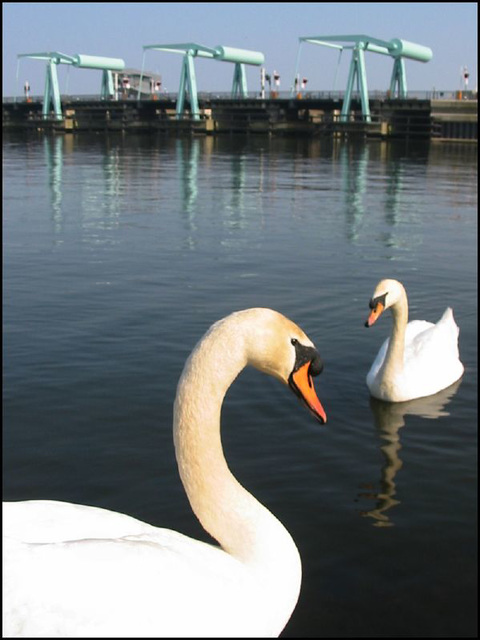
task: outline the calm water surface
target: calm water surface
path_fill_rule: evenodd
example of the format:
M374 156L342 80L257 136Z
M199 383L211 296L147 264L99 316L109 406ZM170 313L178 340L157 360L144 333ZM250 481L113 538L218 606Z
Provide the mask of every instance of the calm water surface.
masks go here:
M6 138L4 142L4 498L11 500L48 498L101 506L208 540L190 509L177 474L171 434L172 406L177 380L189 351L212 322L238 308L272 306L298 322L316 343L326 366L316 385L329 421L320 428L283 385L254 371L245 371L228 393L223 412L223 436L227 459L236 476L284 522L298 544L305 572L300 599L283 637L475 637L476 633L477 252L477 149L466 145L424 146L379 143L355 144L252 137L196 138L106 137ZM388 315L370 330L363 328L375 283L386 276L403 280L409 295L411 318L436 321L450 304L460 327L460 350L466 373L458 385L436 396L397 406L370 401L364 376L392 325Z

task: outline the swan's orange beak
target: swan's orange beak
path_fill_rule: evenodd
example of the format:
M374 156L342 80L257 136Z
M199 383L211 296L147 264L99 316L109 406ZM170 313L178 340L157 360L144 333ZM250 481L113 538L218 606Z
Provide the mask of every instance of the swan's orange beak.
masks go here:
M365 327L371 327L376 321L378 319L385 309L385 305L381 302L377 302L374 307L373 307L369 316L365 324Z
M327 420L326 414L316 394L310 369L312 362L307 362L291 374L289 380L290 387L303 402L318 421L319 420L323 425Z

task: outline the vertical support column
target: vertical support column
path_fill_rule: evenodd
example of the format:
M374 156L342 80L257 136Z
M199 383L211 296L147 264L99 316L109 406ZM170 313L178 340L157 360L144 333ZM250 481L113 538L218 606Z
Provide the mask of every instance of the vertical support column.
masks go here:
M365 63L365 58L363 49L359 49L358 54L358 78L361 101L362 109L362 113L364 117L366 122L371 122L371 116L369 106L369 102L367 80L366 70Z
M234 72L231 98L248 98L247 82L246 77L245 67L243 63L235 63L235 67Z
M390 93L393 98L395 95L396 89L398 84L398 99L407 99L407 88L406 77L405 64L403 58L397 57L394 62L390 86Z
M50 65L53 63L49 62L47 64L45 77L44 100L43 98L42 114L43 118L47 118L50 110L51 90Z
M193 60L193 56L191 52L187 52L183 59L179 90L177 99L176 114L177 119L181 119L184 114L185 108L185 97L188 90L191 115L192 119L197 120L200 118L196 80Z
M364 52L361 47L357 46L353 49L346 90L341 112L341 121L346 123L349 115L355 80L357 80L358 87L360 94L362 109L362 114L366 122L371 122L371 116L369 107L368 90L365 65Z
M101 95L101 99L107 100L111 100L115 93L113 78L113 75L111 70L104 69L102 73Z
M347 121L349 115L352 96L355 79L357 72L357 49L355 48L352 53L352 57L350 65L344 99L342 106L341 113L341 121L343 122Z
M57 64L55 60L51 59L47 64L44 99L42 114L45 119L49 116L50 108L50 103L52 103L55 118L61 120L62 116L61 104L56 66Z

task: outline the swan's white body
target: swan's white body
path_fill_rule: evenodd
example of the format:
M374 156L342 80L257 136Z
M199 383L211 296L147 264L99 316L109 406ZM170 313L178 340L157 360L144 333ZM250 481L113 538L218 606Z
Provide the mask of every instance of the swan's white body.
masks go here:
M385 401L396 402L406 401L434 394L456 382L463 374L464 368L459 358L458 341L459 329L455 322L451 308L447 308L439 321L435 324L430 322L414 320L408 323L408 305L406 292L402 284L395 280L383 280L376 287L371 303L372 311L366 325L371 326L386 308L391 308L393 320L392 334L382 345L367 375L366 382L372 396Z
M220 437L220 410L225 393L241 369L248 363L290 384L322 422L326 418L313 390L307 398L291 381L298 359L292 338L311 354L316 354L310 340L296 325L272 310L256 309L235 313L212 326L187 361L177 389L174 416L174 438L180 474L193 509L205 529L220 543L220 547L194 540L174 531L155 527L125 515L97 508L52 501L32 501L4 504L4 637L278 637L297 603L301 580L301 565L298 551L289 533L278 520L234 479L224 459ZM303 369L307 386L311 386L312 357Z

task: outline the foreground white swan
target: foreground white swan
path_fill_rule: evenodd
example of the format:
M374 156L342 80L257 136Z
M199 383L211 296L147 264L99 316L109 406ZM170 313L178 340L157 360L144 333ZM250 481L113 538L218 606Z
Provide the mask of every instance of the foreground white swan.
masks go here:
M193 510L206 530L220 543L220 547L194 540L174 531L155 527L125 515L97 508L52 501L4 503L4 635L29 637L257 637L278 636L289 619L298 599L301 580L301 563L296 545L283 525L234 478L225 462L220 437L220 412L224 395L241 370L249 364L289 385L321 423L327 419L314 390L311 376L321 372L322 365L315 347L301 329L279 313L266 309L250 309L233 314L213 325L193 351L179 381L174 409L174 440L180 475Z
M452 309L448 307L442 317L436 324L424 321L415 320L408 323L408 305L406 292L402 284L395 280L387 279L379 282L370 301L371 312L365 326L370 327L386 309L391 308L393 320L392 336L384 342L367 376L367 385L373 397L383 400L394 402L406 401L434 394L456 382L463 375L464 367L459 358L458 341L459 329L454 320Z

